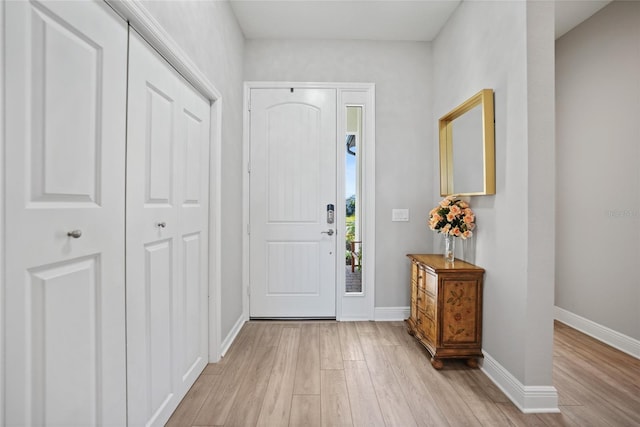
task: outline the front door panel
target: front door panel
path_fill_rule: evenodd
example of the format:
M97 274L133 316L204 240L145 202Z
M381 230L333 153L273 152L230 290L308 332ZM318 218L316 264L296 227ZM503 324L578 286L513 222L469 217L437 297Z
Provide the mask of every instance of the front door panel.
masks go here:
M292 89L251 89L251 138L250 219L251 224L250 245L250 277L251 287L250 312L252 317L335 317L335 295L336 241L335 224L327 222L327 204L335 205L336 197L336 94L334 89Z

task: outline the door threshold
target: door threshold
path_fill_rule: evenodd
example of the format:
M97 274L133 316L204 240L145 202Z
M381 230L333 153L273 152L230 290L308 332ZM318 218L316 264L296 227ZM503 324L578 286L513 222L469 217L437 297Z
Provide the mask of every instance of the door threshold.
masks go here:
M336 321L336 316L329 317L250 317L249 320L252 321L310 321Z

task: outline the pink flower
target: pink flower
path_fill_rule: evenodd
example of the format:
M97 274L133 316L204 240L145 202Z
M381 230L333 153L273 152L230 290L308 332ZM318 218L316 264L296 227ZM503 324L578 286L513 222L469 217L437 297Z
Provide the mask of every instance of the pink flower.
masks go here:
M438 205L429 212L428 226L433 230L446 235L452 235L458 237L466 238L472 235L471 230L475 229L475 216L468 203L463 201L453 195L447 197L440 201Z
M454 204L455 202L455 196L448 196L439 203L439 205L444 208L445 208Z

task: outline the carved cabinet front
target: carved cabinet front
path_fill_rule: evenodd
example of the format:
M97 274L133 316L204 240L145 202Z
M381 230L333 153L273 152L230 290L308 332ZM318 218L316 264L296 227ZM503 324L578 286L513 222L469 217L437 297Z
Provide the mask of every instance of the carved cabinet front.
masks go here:
M477 367L477 358L482 356L482 290L484 269L460 260L446 264L442 255L407 255L411 260L411 305L410 316L407 320L409 333L425 346L432 356L431 363L437 370L443 366L443 358L465 358L470 366Z

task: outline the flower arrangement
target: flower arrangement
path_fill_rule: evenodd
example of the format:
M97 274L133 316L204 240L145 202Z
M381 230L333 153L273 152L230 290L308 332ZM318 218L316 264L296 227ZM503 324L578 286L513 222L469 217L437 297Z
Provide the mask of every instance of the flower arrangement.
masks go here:
M456 195L448 196L440 202L438 206L431 210L429 216L429 228L445 235L449 235L466 239L472 236L472 232L475 228L475 215L468 203L459 199Z

